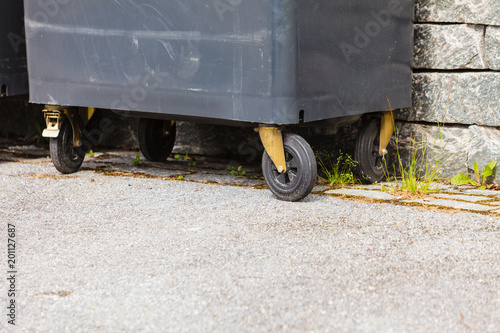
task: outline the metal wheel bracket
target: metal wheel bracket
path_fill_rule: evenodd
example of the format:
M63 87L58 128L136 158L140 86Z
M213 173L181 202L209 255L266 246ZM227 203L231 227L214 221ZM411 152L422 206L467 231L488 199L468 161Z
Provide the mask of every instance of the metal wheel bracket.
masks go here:
M95 108L89 107L81 107L78 112L80 116L83 120L84 121L84 125L87 125L90 120L94 114L95 112Z
M46 124L46 129L43 130L42 136L46 138L57 138L59 135L62 122L61 111L57 110L45 109L43 111Z
M262 142L267 153L279 172L284 174L287 170L285 155L282 132L280 128L273 126L260 125L255 131L258 131Z
M82 133L81 129L79 125L79 119L80 115L78 111L79 110L71 109L64 109L64 113L68 118L71 124L73 131L73 139L74 147L80 147L82 144L81 136L82 138Z
M384 156L388 154L387 148L390 142L391 137L394 133L394 117L392 111L387 111L382 114L380 130L380 139L379 152L380 156Z
M74 147L80 147L82 144L82 132L79 124L80 114L80 110L72 108L68 109L60 107L54 106L45 106L47 107L43 110L47 127L47 129L41 134L45 137L54 138L58 138L63 118L62 115L63 113L69 120L71 124L73 131L73 139Z
M176 121L171 121L169 126L167 127L168 122L164 122L163 135L167 136L170 135L171 131L171 128L174 126L175 122Z

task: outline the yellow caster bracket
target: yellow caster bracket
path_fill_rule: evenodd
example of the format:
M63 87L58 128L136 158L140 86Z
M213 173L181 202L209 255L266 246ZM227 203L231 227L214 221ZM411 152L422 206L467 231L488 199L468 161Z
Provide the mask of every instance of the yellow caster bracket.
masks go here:
M255 130L259 132L259 134L262 142L266 151L280 173L285 173L287 170L283 140L282 131L278 127L262 125Z
M42 136L48 138L56 138L59 136L63 119L63 114L67 117L71 124L73 132L73 139L74 147L80 147L82 144L82 130L80 127L80 119L82 119L85 126L90 120L95 112L95 108L66 108L54 106L47 106L43 111L46 124L46 129L43 131Z
M379 152L380 156L384 156L388 154L387 148L390 142L391 137L393 136L395 127L394 126L395 121L394 120L393 111L387 111L382 113L381 123L380 130L380 139Z

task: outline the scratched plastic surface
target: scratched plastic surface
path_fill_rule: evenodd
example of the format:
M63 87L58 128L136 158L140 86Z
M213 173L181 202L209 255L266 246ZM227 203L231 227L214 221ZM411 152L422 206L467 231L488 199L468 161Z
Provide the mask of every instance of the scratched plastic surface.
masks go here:
M411 103L411 73L413 0L335 0L144 0L140 1L124 0L105 1L99 0L53 1L53 6L42 6L44 2L25 0L26 25L29 33L28 50L31 101L36 103L96 107L127 111L130 115L174 119L209 120L223 122L287 124L298 124L300 111L304 110L304 121L309 122L389 109L388 98L394 108L409 107Z
M27 94L28 90L28 80L26 60L26 53L23 23L23 5L22 1L8 1L4 0L0 2L0 87L4 95L9 96L23 94Z

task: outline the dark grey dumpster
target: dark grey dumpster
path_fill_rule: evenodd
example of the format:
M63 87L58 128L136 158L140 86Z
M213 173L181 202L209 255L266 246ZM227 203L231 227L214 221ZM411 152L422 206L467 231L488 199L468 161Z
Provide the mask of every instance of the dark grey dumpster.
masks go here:
M336 119L355 119L363 114L389 109L389 100L393 109L411 106L412 0L336 0L189 0L141 1L119 0L111 1L87 0L56 2L48 10L35 1L25 0L26 26L29 32L28 53L31 102L50 105L47 109L57 132L52 139L64 146L60 131L66 127L56 112L65 115L75 128L78 123L67 106L103 108L141 117L140 140L143 153L150 160L166 160L175 139L175 120L188 120L257 127L267 151L263 162L266 181L274 194L283 199L298 200L309 193L316 178L314 155L305 141L292 133L282 136L280 126L291 125L322 126L336 125ZM80 159L74 159L75 163L60 171L73 171L79 167Z
M26 52L23 21L24 16L23 9L23 1L2 1L0 5L0 96L10 96L28 93L28 78L26 60Z

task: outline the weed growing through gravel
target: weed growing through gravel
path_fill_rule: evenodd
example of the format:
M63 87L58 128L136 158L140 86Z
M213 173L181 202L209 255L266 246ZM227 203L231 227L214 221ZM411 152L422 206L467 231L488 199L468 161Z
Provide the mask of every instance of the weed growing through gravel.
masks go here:
M235 176L242 175L240 176L244 176L246 175L246 171L242 170L243 166L238 166L238 168L236 168L231 165L229 165L228 168L229 169L231 174Z
M178 160L191 161L187 163L188 167L194 167L198 164L197 163L195 160L194 162L190 156L189 158L189 153L186 153L184 157L181 156L183 155L178 154L174 155L174 159Z
M326 182L331 186L336 185L344 186L349 184L353 184L360 183L360 181L355 175L354 170L358 162L353 160L353 158L349 154L345 154L339 151L339 155L334 163L329 156L327 157L328 161L324 162L321 157L317 154L317 158L320 169L320 178Z
M441 171L446 164L450 156L444 154L446 143L443 147L436 151L429 148L429 140L424 138L417 139L417 130L410 139L409 155L408 164L404 165L399 146L399 139L400 131L394 122L394 132L396 148L396 162L392 164L392 169L394 177L390 180L390 171L391 166L384 164L384 171L390 184L390 188L389 192L405 192L410 194L423 196L433 192L439 191L439 187L435 185L436 181L442 180ZM432 147L437 147L438 140L442 140L442 134L441 129L445 123L437 122L438 129L436 134L432 143ZM401 178L398 183L397 175Z
M391 192L397 192L401 191L415 195L426 195L431 192L438 191L439 187L434 186L433 182L441 180L441 170L446 164L451 155L444 155L446 144L436 152L435 150L428 151L429 147L429 141L421 137L421 142L417 142L417 130L410 140L410 146L409 163L405 167L402 160L399 148L399 128L393 123L395 131L396 151L396 162L392 166L395 178L399 174L401 178L401 187L396 180L395 184L391 182ZM446 109L442 122L437 121L438 129L433 142L432 147L436 147L437 142L442 139L442 134L441 130L444 125L449 106L452 87L452 81L453 77L451 75ZM384 168L387 177L389 180L389 168L386 163ZM393 112L389 98L387 99L391 113Z
M140 155L138 153L135 158L132 161L132 165L136 167L141 166L142 163L140 159Z
M484 167L484 171L481 173L479 173L479 166L477 162L474 163L474 172L475 180L471 179L468 175L462 174L457 175L453 177L450 181L452 185L458 185L471 184L477 187L481 190L489 189L493 186L487 184L486 181L487 178L493 175L493 173L497 165L497 161L492 161Z
M186 153L184 157L181 156L183 155L178 154L174 155L174 159L187 161L188 160L190 159L189 154L190 153Z

